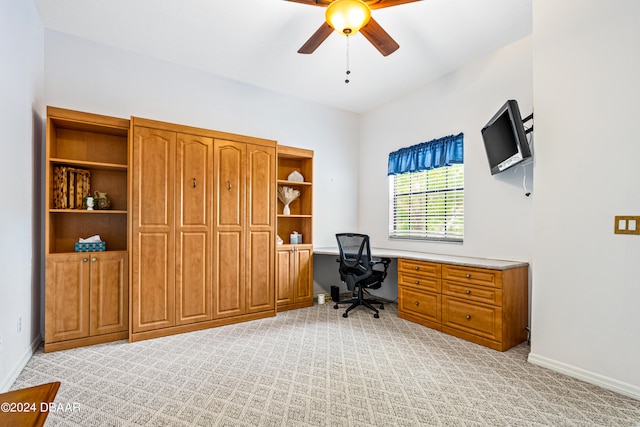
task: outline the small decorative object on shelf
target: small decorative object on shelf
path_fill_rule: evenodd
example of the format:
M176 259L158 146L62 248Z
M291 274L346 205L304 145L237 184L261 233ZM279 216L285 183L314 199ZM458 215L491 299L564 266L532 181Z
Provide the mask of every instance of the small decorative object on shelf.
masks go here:
M110 207L111 203L109 199L107 197L107 193L103 192L96 191L95 190L94 195L97 200L97 204L96 208L102 210L108 209Z
M289 204L299 197L301 195L300 191L290 187L286 186L280 186L278 189L278 197L280 201L284 204L283 213L285 215L290 215L290 211Z
M296 231L292 231L294 232L291 234L290 235L290 244L302 244L302 234L300 234Z
M276 244L279 245L283 245L283 243L284 243L282 238L278 235L276 235Z
M84 199L84 205L86 208L86 210L94 210L94 197L92 196L86 196Z
M289 181L298 182L304 182L304 178L302 174L301 173L297 171L293 171L292 173L288 175L288 179Z
M90 171L66 166L57 166L54 168L53 189L54 209L83 209L83 198L89 195L90 183Z
M80 238L78 242L75 242L75 252L101 252L106 250L106 242L102 241L99 235L95 235L88 238Z

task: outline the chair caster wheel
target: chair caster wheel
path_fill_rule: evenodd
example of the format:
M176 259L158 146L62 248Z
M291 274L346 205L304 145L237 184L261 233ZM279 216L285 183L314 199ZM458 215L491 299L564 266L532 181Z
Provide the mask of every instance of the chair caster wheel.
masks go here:
M338 309L339 308L338 304L336 304L332 307L335 309Z
M384 310L384 306L382 305L381 304L379 308L383 310Z
M343 317L346 318L348 317L348 314L347 313L343 313Z
M377 313L375 313L374 316L374 318L379 318L379 314Z

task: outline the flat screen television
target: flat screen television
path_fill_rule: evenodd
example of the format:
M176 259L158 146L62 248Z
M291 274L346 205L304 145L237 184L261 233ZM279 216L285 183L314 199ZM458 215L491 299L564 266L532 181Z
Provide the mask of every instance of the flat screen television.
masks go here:
M531 152L528 143L517 101L513 100L508 100L481 130L488 160L492 175L499 173L509 168L518 164L531 157Z

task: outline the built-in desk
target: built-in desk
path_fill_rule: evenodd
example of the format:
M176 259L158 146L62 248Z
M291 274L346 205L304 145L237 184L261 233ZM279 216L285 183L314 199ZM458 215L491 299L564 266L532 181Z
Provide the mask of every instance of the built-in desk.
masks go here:
M527 339L528 311L528 262L488 259L437 254L380 248L370 248L374 257L387 257L397 259L398 313L400 317L446 333L501 351L511 348ZM339 255L337 247L314 248L314 255Z
M463 266L501 270L505 270L520 267L528 267L529 263L521 261L514 261L490 259L448 255L411 251L381 248L372 247L371 252L374 257L385 257L399 259L403 258L408 259ZM314 254L325 255L339 255L339 251L337 247L314 247Z

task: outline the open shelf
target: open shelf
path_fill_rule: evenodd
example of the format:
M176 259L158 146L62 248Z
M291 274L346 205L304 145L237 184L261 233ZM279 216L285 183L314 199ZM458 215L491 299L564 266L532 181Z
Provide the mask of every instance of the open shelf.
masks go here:
M129 120L49 107L47 124L46 249L47 254L67 253L74 252L74 245L80 238L84 238L98 234L107 246L107 251L127 251L129 150L128 146ZM85 195L95 196L95 192L106 193L111 207L104 209L85 210L82 202ZM78 177L82 177L85 185L77 185ZM56 169L59 174L56 184ZM59 194L55 197L56 187ZM54 203L58 196L58 204Z

